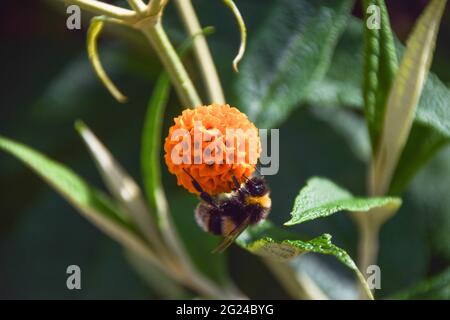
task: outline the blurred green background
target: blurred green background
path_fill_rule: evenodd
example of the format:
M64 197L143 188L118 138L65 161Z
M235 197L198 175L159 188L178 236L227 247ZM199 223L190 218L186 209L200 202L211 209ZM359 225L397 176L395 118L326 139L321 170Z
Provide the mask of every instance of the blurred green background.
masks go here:
M85 36L90 16L83 14L82 30L70 31L65 28L66 13L63 6L57 1L4 1L0 12L1 58L0 133L29 145L66 164L97 187L104 188L95 167L73 127L75 119L83 119L136 179L140 178L139 161L140 135L147 102L161 68L157 58L141 36L134 32L109 26L100 43L100 53L105 67L118 85L129 98L129 103L120 106L104 89L90 67L85 47ZM0 152L0 298L119 299L164 298L161 294L150 289L129 265L120 246L105 236L84 219L66 202L30 171L10 156ZM381 297L386 297L429 276L445 270L450 264L450 150L446 147L417 176L405 196L401 211L382 229L379 265L383 268ZM280 171L278 175L268 177L273 199L272 221L279 223L287 221L293 199L309 177L315 175L327 176L356 194L364 194L365 164L354 154L345 137L328 124L326 117L306 106L298 109L281 127ZM232 84L237 76L232 73L231 63L239 42L239 35L232 15L220 1L193 0L203 26L214 25L217 31L208 39L229 101L233 103ZM287 298L286 294L259 259L234 246L229 250L227 266L235 282L252 298ZM176 185L175 179L165 171L164 180L174 215L188 246L192 237L209 237L194 225L192 209L198 201ZM356 256L356 229L347 215L336 215L331 218L300 226L297 230L313 236L323 232L333 234L336 243L348 251L352 258ZM404 40L427 1L387 0L393 27L400 39ZM440 33L432 69L444 83L450 84L450 15L447 7ZM246 21L250 40L269 12L274 0L238 0L238 4ZM164 18L164 24L175 43L180 43L186 38L173 6L169 5ZM324 267L323 272L331 275L341 275L344 283L340 285L343 291L353 276L331 258L316 258ZM72 264L80 265L82 272L82 290L69 291L66 287L66 267ZM183 109L173 93L165 122L165 133L173 117ZM191 56L185 59L196 83L201 83ZM209 266L206 255L204 268L213 274L223 268ZM356 5L353 13L360 17L360 6ZM354 115L361 123L361 114Z

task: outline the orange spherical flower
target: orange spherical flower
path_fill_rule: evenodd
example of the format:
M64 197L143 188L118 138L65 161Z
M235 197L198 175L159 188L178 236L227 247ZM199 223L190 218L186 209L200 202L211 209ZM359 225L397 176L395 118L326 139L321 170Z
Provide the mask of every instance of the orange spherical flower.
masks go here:
M233 175L240 183L252 175L261 152L261 146L257 128L245 115L237 109L228 105L221 105L213 104L183 111L181 115L174 119L175 124L170 128L164 146L166 163L170 172L177 176L178 183L192 193L199 194L192 182L190 175L199 183L203 190L212 195L216 195L223 192L229 192L234 188Z

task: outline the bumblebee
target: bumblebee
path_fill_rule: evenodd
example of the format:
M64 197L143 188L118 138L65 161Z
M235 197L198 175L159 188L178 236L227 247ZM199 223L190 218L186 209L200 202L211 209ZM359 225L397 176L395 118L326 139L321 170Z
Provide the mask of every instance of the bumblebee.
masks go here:
M223 241L212 251L215 252L222 252L250 225L256 224L267 217L271 208L270 189L262 176L246 177L246 181L241 184L237 181L236 177L232 177L235 188L229 193L223 193L213 197L209 194L205 192L198 182L185 170L190 177L194 188L199 192L199 196L201 200L195 211L195 216L197 224L205 231L215 235L220 235L224 237Z

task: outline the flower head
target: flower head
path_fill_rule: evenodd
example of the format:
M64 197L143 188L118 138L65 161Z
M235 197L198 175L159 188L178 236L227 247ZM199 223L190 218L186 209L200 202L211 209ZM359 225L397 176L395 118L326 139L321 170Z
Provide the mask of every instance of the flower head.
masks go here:
M178 185L181 185L189 191L198 194L198 192L193 185L191 175L207 193L214 195L224 192L229 192L235 187L233 175L239 183L252 175L260 155L261 147L257 128L245 115L237 109L228 105L221 105L214 104L206 106L184 110L181 115L174 119L175 124L170 128L164 146L166 163L169 171L177 177Z

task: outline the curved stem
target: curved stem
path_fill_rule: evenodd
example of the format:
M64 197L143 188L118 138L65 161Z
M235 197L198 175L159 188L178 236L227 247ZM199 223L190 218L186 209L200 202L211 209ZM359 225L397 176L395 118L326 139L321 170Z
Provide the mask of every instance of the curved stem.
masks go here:
M155 22L153 19L147 19L136 25L137 28L143 32L143 33L148 39L157 53L159 57L170 77L177 93L181 101L185 107L195 107L201 105L202 103L198 94L187 72L175 50L163 29L160 21Z
M194 43L194 51L197 62L200 69L207 92L209 100L209 102L223 104L225 103L225 98L217 71L207 43L205 38L203 35L195 36ZM191 0L176 0L175 3L177 7L178 11L190 36L198 35L201 31L201 27L192 4Z
M247 36L247 32L244 20L238 8L235 3L231 0L224 0L224 2L231 10L235 16L240 30L241 40L241 41L238 53L234 59L233 62L233 68L237 73L238 71L238 65L239 63L242 59L245 53L246 48Z

